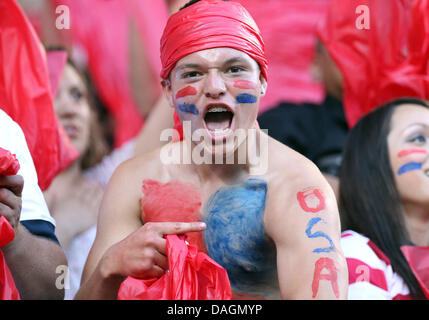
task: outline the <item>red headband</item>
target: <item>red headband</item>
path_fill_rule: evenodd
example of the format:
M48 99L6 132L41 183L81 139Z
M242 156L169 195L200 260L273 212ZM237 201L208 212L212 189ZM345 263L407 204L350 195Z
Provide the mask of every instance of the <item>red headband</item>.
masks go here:
M236 2L227 2L219 0L202 0L178 12L170 17L165 28L161 41L161 57L162 65L161 78L167 79L170 73L176 64L181 58L198 51L215 48L224 47L232 48L243 52L247 54L257 62L258 62L263 75L267 80L267 61L265 57L264 44L259 29L253 19L244 7L240 4Z

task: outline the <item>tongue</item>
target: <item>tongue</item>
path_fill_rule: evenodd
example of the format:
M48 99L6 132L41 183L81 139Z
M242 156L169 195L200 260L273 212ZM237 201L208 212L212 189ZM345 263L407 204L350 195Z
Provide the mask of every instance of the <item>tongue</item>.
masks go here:
M228 112L214 112L212 113L208 113L205 118L206 125L207 127L210 131L223 130L229 128L231 123L231 114Z

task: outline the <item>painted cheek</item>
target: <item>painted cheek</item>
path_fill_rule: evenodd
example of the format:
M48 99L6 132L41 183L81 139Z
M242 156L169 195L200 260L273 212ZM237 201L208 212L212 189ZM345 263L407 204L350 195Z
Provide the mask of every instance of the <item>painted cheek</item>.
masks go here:
M413 154L421 154L426 155L427 153L428 152L424 149L405 149L407 150L403 150L398 153L398 158L400 158Z
M182 112L191 114L196 115L200 114L195 104L191 104L183 103L184 104L179 104L177 105L178 109Z
M397 172L398 175L402 175L408 172L417 170L421 170L422 166L422 163L420 162L409 162L400 167Z
M253 81L243 80L238 80L233 82L235 83L233 84L235 88L244 89L256 89L256 83L252 82Z
M257 102L257 97L253 95L245 93L241 94L239 94L236 98L236 103L239 104L252 104Z
M188 86L178 91L176 95L176 99L185 97L190 96L195 96L197 93L197 91L195 87L191 86Z
M200 114L195 104L189 103L182 103L177 105L178 109L182 112L196 115ZM197 95L197 91L195 87L191 86L187 86L176 93L176 99L188 97Z
M302 191L297 193L297 199L301 207L305 212L316 213L325 209L326 207L325 200L322 193L319 189L316 189L311 187L306 189Z

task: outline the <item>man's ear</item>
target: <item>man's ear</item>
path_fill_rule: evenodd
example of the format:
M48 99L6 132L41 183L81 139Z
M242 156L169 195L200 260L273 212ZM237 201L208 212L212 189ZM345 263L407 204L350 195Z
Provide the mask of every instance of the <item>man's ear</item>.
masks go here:
M260 75L261 89L261 97L265 96L267 88L267 81L263 75L262 76L262 72Z
M165 96L170 105L170 106L174 108L174 96L172 91L171 82L169 79L162 79L161 81L161 85L163 89L164 96Z

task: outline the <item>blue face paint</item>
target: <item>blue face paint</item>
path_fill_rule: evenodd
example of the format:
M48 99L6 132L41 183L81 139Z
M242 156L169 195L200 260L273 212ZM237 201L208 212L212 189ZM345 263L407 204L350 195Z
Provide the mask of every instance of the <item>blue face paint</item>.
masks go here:
M234 291L261 294L267 288L267 284L275 283L278 288L278 282L272 280L277 278L276 265L276 257L275 246L266 234L263 220L267 190L267 184L265 180L259 179L250 179L241 185L220 188L210 197L204 208L204 219L208 227L204 232L205 242L209 255L227 270L232 287Z
M257 97L253 95L245 93L241 94L236 97L236 103L239 104L249 104L256 103L257 101Z
M400 167L397 173L399 174L397 175L401 175L410 171L416 170L420 170L422 167L422 163L414 162L410 162Z
M178 107L179 110L185 113L190 113L194 115L198 115L199 113L198 109L197 108L194 104L189 104L183 103L185 104L179 104Z
M323 248L318 248L314 250L312 251L316 253L330 252L335 250L335 247L333 242L329 236L322 232L318 231L314 233L311 233L313 226L323 219L319 218L321 217L315 217L317 218L312 218L307 225L305 232L309 239L310 238L315 238L322 237L328 240L330 245L329 247Z

